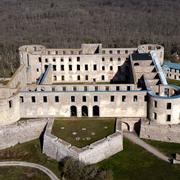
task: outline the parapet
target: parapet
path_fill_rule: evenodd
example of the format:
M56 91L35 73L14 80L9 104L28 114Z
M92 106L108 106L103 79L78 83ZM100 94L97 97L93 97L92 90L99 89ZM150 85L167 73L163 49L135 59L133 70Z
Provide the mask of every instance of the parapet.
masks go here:
M81 45L82 53L83 54L97 54L102 53L102 44L83 44Z
M38 52L39 53L41 51L46 49L46 47L42 45L24 45L19 47L19 52L21 52L34 53Z
M153 51L156 51L158 57L160 61L161 66L162 65L164 61L164 47L162 45L154 44L142 44L144 45L139 45L138 48L138 52L141 53L149 53Z

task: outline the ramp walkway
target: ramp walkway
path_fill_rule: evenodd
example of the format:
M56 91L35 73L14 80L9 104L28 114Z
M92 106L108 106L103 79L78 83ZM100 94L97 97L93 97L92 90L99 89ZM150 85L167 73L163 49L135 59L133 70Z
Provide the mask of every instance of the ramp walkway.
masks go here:
M44 73L42 73L38 81L37 82L38 86L39 85L43 84L46 79L46 77L47 77L52 66L53 65L49 64Z
M150 53L152 57L152 59L154 63L156 70L158 73L162 84L164 85L168 85L165 75L162 68L160 64L160 62L157 55L156 50L151 51Z
M141 139L133 132L123 132L124 137L128 139L132 142L140 146L155 156L162 160L170 163L171 161L169 157L165 155L161 152L152 146Z

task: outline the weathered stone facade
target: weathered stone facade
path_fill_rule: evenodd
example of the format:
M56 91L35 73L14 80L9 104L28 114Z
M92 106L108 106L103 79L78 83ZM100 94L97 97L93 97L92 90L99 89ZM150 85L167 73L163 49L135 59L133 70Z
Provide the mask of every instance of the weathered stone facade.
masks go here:
M165 62L164 62L163 66L164 74L165 72L167 78L170 79L176 80L180 80L180 64L178 63L173 63L169 61Z
M47 117L45 120L45 118L43 119L31 119L20 121L17 122L10 125L2 126L0 126L0 149L4 149L15 145L19 143L27 142L28 141L39 138L45 127L48 121Z
M180 124L176 125L165 125L161 124L153 123L142 121L141 125L140 138L149 139L151 139L160 141L169 142L180 143Z

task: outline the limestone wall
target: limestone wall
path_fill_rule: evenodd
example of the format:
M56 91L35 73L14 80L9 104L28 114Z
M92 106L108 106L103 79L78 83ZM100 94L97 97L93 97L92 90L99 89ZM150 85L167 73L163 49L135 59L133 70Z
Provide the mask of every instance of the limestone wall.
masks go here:
M115 76L118 71L119 67L124 65L124 63L131 53L132 54L138 48L101 48L102 44L84 44L81 49L47 49L43 46L39 45L33 45L23 46L19 48L20 54L20 58L21 64L25 64L30 70L31 78L32 82L36 82L36 81L44 72L47 65L52 64L53 68L52 77L54 83L63 82L95 82L93 81L102 82L106 82L111 80ZM96 53L96 47L99 50ZM94 65L97 67L94 70ZM60 67L63 66L63 69ZM76 67L79 66L79 68Z
M170 69L170 70L165 72L167 78L169 79L180 80L180 70L176 69Z
M44 153L52 158L57 160L58 161L62 160L67 157L72 157L87 164L93 164L101 161L113 155L122 150L123 150L123 138L122 133L118 128L117 132L109 136L108 137L95 142L83 148L78 148L63 140L59 138L58 138L51 134L51 130L53 125L53 121L50 121L47 126L46 131L44 135L43 152Z
M82 149L83 151L79 153L79 160L85 163L89 164L93 164L101 161L108 158L113 155L123 150L123 143L122 134L119 132L117 132L111 135L106 138L102 139L98 141L97 141L89 146L86 147Z
M148 118L151 120L160 124L179 124L180 122L180 95L175 95L177 94L172 95L171 89L167 88L163 88L166 89L167 93L169 96L164 94L164 91L163 92L160 92L160 95L154 95L151 93L149 93L148 108L149 109L148 114ZM168 119L168 115L169 117L171 119Z
M14 95L6 99L1 99L0 102L0 125L4 125L13 123L19 120L20 118L20 106L19 97L16 93L16 95Z
M140 138L156 140L160 141L169 142L180 143L180 124L176 125L162 125L155 123L150 123L150 124L147 122L143 122L141 123Z
M24 98L24 102L20 103L21 117L27 117L25 118L36 117L71 117L71 106L76 106L77 110L77 116L82 118L82 106L87 106L88 110L88 116L91 117L93 116L93 107L98 105L99 109L99 116L102 117L147 117L147 103L145 100L146 91L111 91L113 92L105 91L106 92L100 91L95 92L87 91L78 91L56 92L49 92L41 91L39 92L21 92L20 95ZM75 96L75 102L71 102L71 96ZM47 98L47 102L43 102L43 98L45 95ZM55 98L57 95L59 98L59 102L55 102ZM95 96L98 96L97 102L93 101ZM83 96L86 96L86 102L83 102ZM33 95L35 98L35 103L32 102ZM111 96L113 96L115 100L111 101ZM126 98L122 101L123 96Z
M26 66L25 65L21 65L13 75L9 81L8 80L7 87L10 88L25 87L27 83L26 68Z
M148 53L153 50L156 50L157 55L159 60L160 60L160 64L162 65L164 60L164 47L160 45L156 44L142 44L144 45L139 45L138 47L138 51L141 53Z
M19 143L23 143L34 139L39 138L40 135L45 127L48 120L49 119L29 119L27 120L19 121L13 124L4 126L0 126L0 149L4 149L15 145Z

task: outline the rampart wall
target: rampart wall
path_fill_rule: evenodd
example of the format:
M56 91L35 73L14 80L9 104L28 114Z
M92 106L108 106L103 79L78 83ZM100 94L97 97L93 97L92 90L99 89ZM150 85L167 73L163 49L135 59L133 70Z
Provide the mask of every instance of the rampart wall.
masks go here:
M8 80L7 87L12 88L25 87L27 83L27 80L26 67L24 64L22 64L13 75L9 81Z
M43 153L58 161L62 160L67 157L72 157L86 164L93 164L101 161L113 155L122 150L123 150L123 138L121 130L119 130L113 134L105 138L95 142L83 148L78 148L70 144L59 138L58 138L51 134L51 130L53 125L53 121L52 121L48 123L44 137L43 149Z
M39 138L40 135L43 131L48 121L48 119L29 119L27 120L19 121L10 125L4 126L0 126L0 149L4 149L15 145L19 143L23 143L34 139Z
M168 142L180 143L180 124L176 125L166 125L154 123L144 122L142 120L141 125L140 138L155 140L161 141Z

